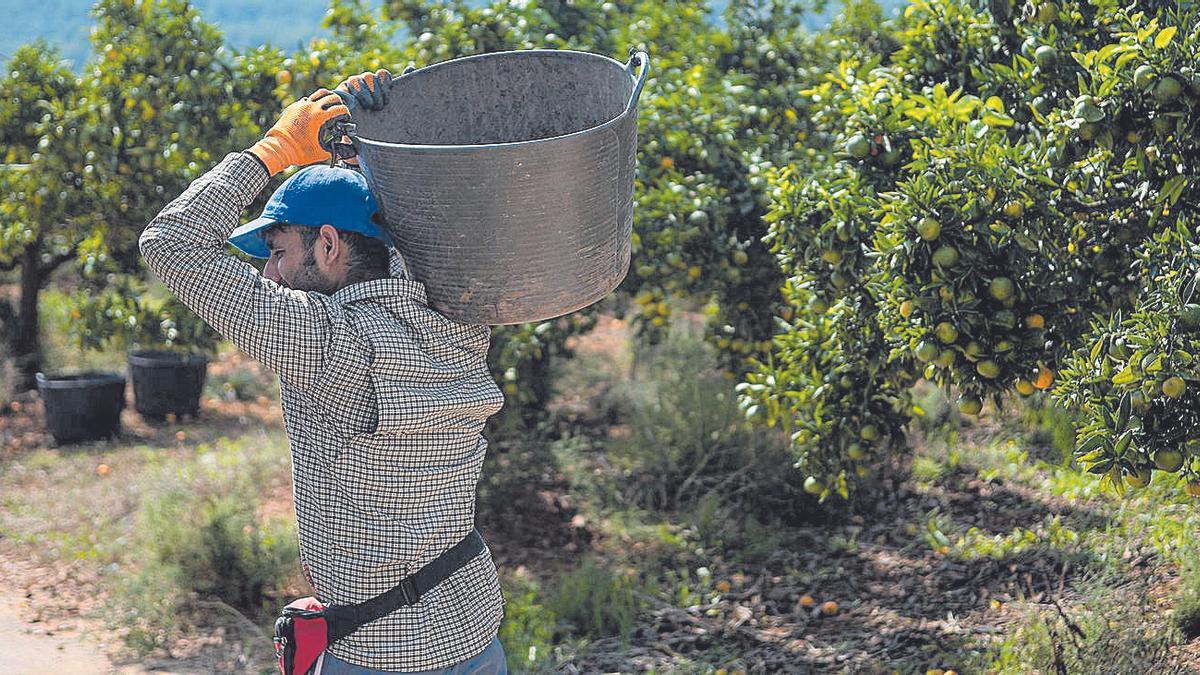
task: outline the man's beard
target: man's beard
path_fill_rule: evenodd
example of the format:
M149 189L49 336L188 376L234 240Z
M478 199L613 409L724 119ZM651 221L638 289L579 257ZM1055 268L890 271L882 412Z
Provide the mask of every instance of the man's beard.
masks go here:
M335 293L337 289L335 285L321 273L315 262L314 243L307 250L300 269L294 275L292 280L282 279L284 286L295 290L316 292L328 295Z

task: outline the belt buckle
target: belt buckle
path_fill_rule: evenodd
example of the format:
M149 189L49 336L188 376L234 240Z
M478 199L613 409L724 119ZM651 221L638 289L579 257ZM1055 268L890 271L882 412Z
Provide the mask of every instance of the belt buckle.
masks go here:
M408 576L399 583L400 591L406 605L414 605L420 599L412 576Z

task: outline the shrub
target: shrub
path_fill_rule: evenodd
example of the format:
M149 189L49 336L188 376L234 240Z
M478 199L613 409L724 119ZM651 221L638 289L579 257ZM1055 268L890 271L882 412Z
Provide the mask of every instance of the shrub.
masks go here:
M521 673L552 672L552 648L556 621L554 612L541 603L536 585L528 583L516 583L505 595L505 616L499 632L499 637L505 651L509 669Z
M756 429L747 424L733 388L717 368L715 356L696 335L680 324L663 344L639 352L634 378L616 389L620 419L632 430L627 438L611 442L611 454L628 472L622 480L627 501L647 509L691 509L707 498L716 497L718 506L748 512L769 520L795 513L798 506L807 505L800 477L795 472L779 470L793 462L784 437L772 430Z
M635 576L614 569L588 556L579 567L563 575L551 605L552 612L564 621L571 632L577 635L596 638L613 636L626 639L631 635L636 617L642 606Z
M257 501L252 493L200 495L180 491L170 493L149 504L146 509L147 534L151 536L151 548L157 561L179 571L179 578L190 590L205 596L212 596L250 616L257 616L277 608L267 605L272 587L298 559L298 551L293 529L281 522L258 523L255 512Z
M1084 585L1083 592L1086 602L1078 608L1045 608L1031 611L1025 623L1017 626L979 669L989 672L1060 672L1121 675L1137 672L1173 673L1190 672L1187 668L1171 662L1171 648L1180 643L1179 634L1155 616L1146 588L1139 585L1111 586L1112 579L1096 578Z
M1200 635L1200 562L1196 557L1196 551L1194 550L1188 555L1181 556L1183 561L1179 574L1180 584L1175 593L1174 604L1171 616L1173 623L1187 639L1191 640Z

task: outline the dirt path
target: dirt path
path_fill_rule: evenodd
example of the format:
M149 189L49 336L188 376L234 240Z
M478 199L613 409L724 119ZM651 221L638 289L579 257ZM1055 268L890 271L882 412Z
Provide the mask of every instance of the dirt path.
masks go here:
M40 621L33 623L28 619L35 615L23 598L5 595L0 597L0 649L3 654L4 672L22 675L60 675L64 673L83 675L106 673L142 673L147 671L133 667L116 668L105 655L101 648L72 626L64 624L64 630Z

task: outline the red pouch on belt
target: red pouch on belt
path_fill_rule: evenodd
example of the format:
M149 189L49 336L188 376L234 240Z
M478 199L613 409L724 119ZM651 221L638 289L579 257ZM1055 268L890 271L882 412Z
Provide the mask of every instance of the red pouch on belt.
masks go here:
M327 618L324 613L325 605L312 596L294 601L286 606L275 624L274 642L282 675L307 675L328 645L329 637Z

